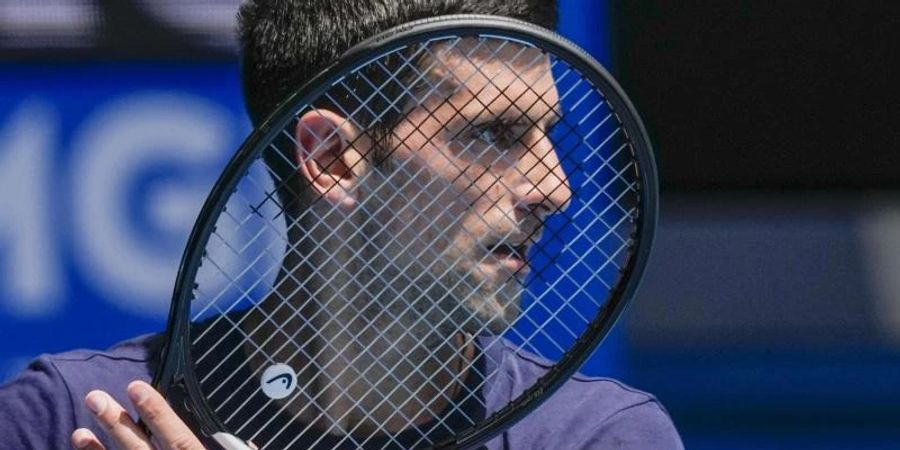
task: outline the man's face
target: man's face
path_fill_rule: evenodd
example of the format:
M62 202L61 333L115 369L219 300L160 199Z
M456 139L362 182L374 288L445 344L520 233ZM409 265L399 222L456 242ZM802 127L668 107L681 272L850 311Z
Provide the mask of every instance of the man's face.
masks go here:
M497 333L506 329L519 314L521 293L529 270L529 251L539 240L545 217L564 208L572 195L558 156L546 133L558 119L558 96L546 57L539 52L514 45L485 47L472 43L434 52L435 69L413 89L415 99L393 131L392 152L384 169L361 185L361 197L380 200L367 203L375 223L377 248L402 274L394 291L412 292L410 303L422 313L451 319L453 327L463 326L468 332L479 333L485 328ZM423 295L431 301L421 302Z

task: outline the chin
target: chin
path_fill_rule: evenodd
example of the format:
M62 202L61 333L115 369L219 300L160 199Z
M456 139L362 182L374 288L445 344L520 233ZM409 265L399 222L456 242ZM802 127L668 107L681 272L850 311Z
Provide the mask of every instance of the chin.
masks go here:
M504 287L479 295L479 293L470 294L465 302L465 310L468 317L464 322L463 330L471 335L488 334L501 335L512 327L521 314L521 295L523 290L520 285L507 283Z
M476 269L466 268L461 264L455 269L448 269L445 265L433 271L434 277L422 277L422 290L429 301L425 302L429 306L428 321L431 325L431 329L444 336L456 334L461 331L471 335L502 334L512 327L521 314L521 301L524 290L522 280L499 271L489 273L481 268Z

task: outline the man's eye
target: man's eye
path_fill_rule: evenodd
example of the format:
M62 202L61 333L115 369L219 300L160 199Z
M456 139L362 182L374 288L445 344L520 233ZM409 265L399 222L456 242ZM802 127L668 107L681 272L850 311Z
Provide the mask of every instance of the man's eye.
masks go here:
M500 121L493 121L487 123L479 124L473 126L473 137L489 145L500 147L510 147L514 142L516 137L512 135L512 130L508 123Z

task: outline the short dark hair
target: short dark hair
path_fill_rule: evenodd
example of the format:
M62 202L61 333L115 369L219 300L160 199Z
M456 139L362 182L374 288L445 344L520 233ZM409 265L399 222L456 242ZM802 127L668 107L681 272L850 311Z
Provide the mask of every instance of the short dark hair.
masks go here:
M239 22L242 80L245 103L253 123L258 126L285 97L311 79L355 44L390 28L411 21L446 14L487 14L511 17L551 29L555 28L557 20L556 0L248 0L239 8Z

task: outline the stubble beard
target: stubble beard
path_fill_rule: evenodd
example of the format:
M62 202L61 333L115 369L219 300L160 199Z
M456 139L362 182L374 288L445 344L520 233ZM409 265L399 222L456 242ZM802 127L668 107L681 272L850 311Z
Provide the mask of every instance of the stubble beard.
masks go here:
M458 257L449 252L444 252L431 259L405 252L389 255L383 252L379 257L393 260L381 274L386 276L377 277L369 284L381 292L398 294L377 299L406 330L430 346L445 345L451 337L461 332L474 336L486 334L502 334L510 328L521 313L521 299L524 289L521 281L513 276L507 278L500 274L485 275L479 271L477 261L471 256Z
M369 212L363 220L363 234L367 236L367 246L363 273L367 274L365 283L374 303L385 309L396 325L426 345L432 347L445 345L455 335L462 332L472 336L487 334L502 334L510 328L521 313L521 298L524 291L523 281L514 275L499 272L485 273L481 270L475 244L458 245L450 235L457 224L427 233L409 229L407 222L384 212L397 211L400 206L376 201L368 205Z

